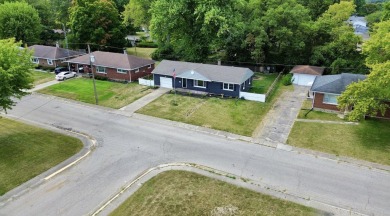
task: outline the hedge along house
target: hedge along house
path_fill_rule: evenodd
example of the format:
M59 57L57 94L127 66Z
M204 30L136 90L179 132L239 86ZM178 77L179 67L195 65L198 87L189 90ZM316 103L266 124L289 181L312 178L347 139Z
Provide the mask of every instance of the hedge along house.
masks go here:
M293 84L304 86L312 86L313 83L317 76L322 76L324 72L325 68L321 67L305 65L297 65L289 72L293 74Z
M96 51L91 53L95 58L95 62L93 64L93 71L95 75L101 77L105 77L110 80L125 81L131 82L136 80L141 77L151 74L154 68L155 64L154 60L145 59L126 54L107 52L100 51ZM67 61L71 63L76 65L77 70L81 67L83 67L85 71L89 69L90 63L90 56L91 55L87 54Z
M27 48L33 51L32 59L31 59L33 63L40 65L38 66L56 68L54 67L62 66L66 67L67 65L66 60L79 56L84 55L85 53L67 49L61 48L58 45L54 47L50 46L38 45L34 45Z
M195 91L234 97L239 97L241 91L248 92L252 84L252 78L254 74L250 69L246 68L235 67L205 64L184 62L163 60L156 68L153 72L154 78L154 85L167 88L185 89L191 91Z

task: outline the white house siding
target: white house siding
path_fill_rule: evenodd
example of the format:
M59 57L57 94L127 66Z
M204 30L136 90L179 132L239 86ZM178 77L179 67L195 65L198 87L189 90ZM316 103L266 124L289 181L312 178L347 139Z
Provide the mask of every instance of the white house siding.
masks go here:
M293 84L304 86L312 86L313 83L316 77L316 75L302 74L301 74L295 73L297 74L293 74Z

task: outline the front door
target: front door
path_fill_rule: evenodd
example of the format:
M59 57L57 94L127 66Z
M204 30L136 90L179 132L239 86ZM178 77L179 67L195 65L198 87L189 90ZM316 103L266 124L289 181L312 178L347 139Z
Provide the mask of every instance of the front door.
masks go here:
M182 81L182 88L187 88L187 79L183 78Z

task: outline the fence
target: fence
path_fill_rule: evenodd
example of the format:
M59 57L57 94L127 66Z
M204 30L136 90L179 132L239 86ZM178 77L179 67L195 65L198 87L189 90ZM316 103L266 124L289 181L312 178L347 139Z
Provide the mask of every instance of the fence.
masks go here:
M272 92L275 88L275 86L278 82L281 77L282 77L283 73L283 72L284 71L280 72L278 76L274 81L273 83L268 90L266 94L266 97L268 97Z
M138 81L140 85L144 85L152 87L154 87L154 80L150 80L139 78Z
M260 94L244 92L240 92L240 98L244 98L246 100L256 101L261 102L265 102L266 100L266 95L264 94Z

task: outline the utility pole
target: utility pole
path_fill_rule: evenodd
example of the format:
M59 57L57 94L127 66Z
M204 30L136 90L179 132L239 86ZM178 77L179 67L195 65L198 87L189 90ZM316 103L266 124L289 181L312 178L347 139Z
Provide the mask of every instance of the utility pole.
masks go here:
M94 92L95 100L95 104L98 105L98 97L96 89L95 78L95 76L93 70L93 62L95 62L95 58L92 54L91 56L90 47L90 46L88 43L88 51L90 59L90 66L92 74L93 82Z
M69 51L67 37L66 33L66 29L64 23L61 23L63 27L64 34L65 40L65 44L67 51L68 56L67 54L68 59L69 57ZM68 61L68 71L70 71L70 64ZM78 73L78 70L77 71Z

